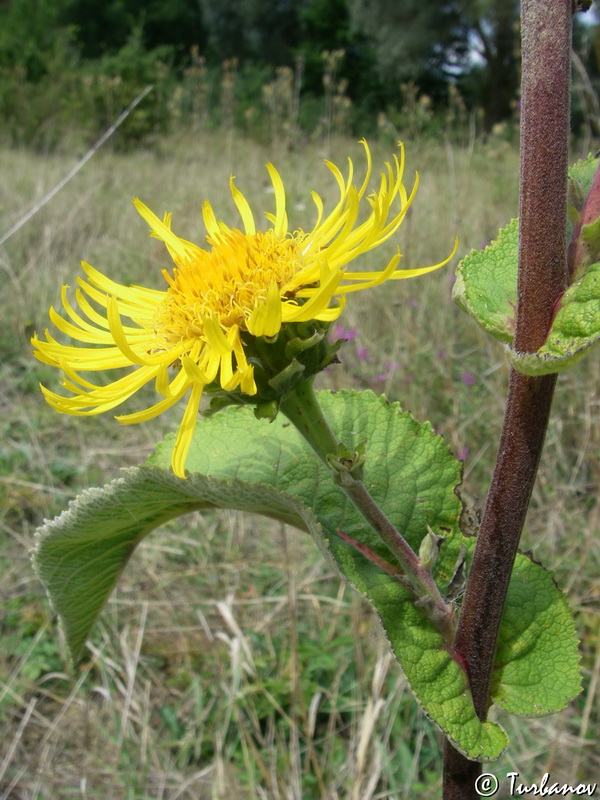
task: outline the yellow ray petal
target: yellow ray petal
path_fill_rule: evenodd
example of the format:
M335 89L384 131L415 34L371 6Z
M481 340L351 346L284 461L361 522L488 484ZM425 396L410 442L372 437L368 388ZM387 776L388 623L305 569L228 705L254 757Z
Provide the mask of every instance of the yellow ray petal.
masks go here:
M286 210L286 198L284 185L279 173L271 163L267 163L266 167L269 173L275 194L276 206L276 211L274 225L275 235L283 237L287 233L288 227L288 220Z
M367 167L364 180L358 193L359 200L363 197L366 190L368 186L370 180L372 169L372 160L370 150L367 143L363 137L360 141L364 148L367 160Z
M139 325L143 327L154 315L157 308L166 296L167 292L160 292L161 298L155 298L152 303L148 302L140 303L135 298L135 290L131 288L131 293L126 300L113 293L111 294L96 288L78 276L77 283L81 290L102 307L106 308L108 304L108 297L115 297L121 314L135 321ZM123 330L128 330L126 326Z
M168 368L167 363L160 365L156 374L155 387L156 392L167 398L171 396L169 381Z
M320 321L326 321L330 322L337 319L342 314L346 304L346 298L344 294L338 298L336 296L337 305L330 307L324 309L315 314L314 318Z
M120 424L134 424L155 418L178 402L188 390L191 384L184 370L182 369L171 384L170 391L170 396L147 408L140 411L114 417Z
M265 300L257 304L251 314L247 321L246 326L249 332L255 336L264 336L271 337L278 333L281 327L282 317L282 305L279 288L274 282L269 285Z
M200 401L202 396L203 388L202 384L194 383L192 389L188 403L179 428L173 452L171 464L174 474L181 478L185 478L185 464L191 443L196 423Z
M202 213L203 219L208 235L214 239L220 238L220 229L211 205L207 199L202 206Z
M245 227L245 232L252 235L256 233L255 222L251 209L245 197L239 189L235 185L233 175L230 178L230 190L235 204L239 212Z
M311 196L316 206L317 210L317 219L313 228L313 231L320 227L323 216L324 210L324 206L323 202L321 198L315 191L311 191Z
M282 317L283 321L307 321L311 319L316 318L319 313L324 310L329 303L336 292L337 287L345 274L340 270L332 270L324 283L314 290L314 293L303 305L293 306L284 303L282 310Z
M397 253L390 261L386 269L380 272L366 273L370 276L371 280L365 280L364 283L352 284L344 284L339 287L338 292L346 294L350 293L379 285L390 278L401 258L401 254ZM344 280L356 277L351 273L344 273Z
M93 329L91 325L89 329L82 329L77 327L63 318L51 307L49 310L49 316L55 327L63 333L75 340L92 344L108 344L112 343L113 339L109 331L103 331L99 329Z
M108 322L112 336L116 345L123 354L130 359L131 363L144 366L160 364L165 362L169 358L173 360L178 357L183 350L184 346L183 341L173 347L168 354L162 353L156 356L143 356L133 350L128 341L123 329L116 299L110 297L107 308Z
M180 258L185 260L187 256L186 248L180 239L172 232L170 228L153 213L139 198L135 198L133 201L135 207L138 212L146 221L154 233L168 245Z
M153 377L153 373L137 370L122 380L119 390L115 392L112 383L105 387L98 387L91 392L78 394L74 397L64 397L41 386L42 390L46 399L52 407L61 412L76 415L94 415L103 413L121 404L136 392Z
M233 349L222 330L221 326L216 320L211 317L206 317L203 321L205 334L209 345L218 355L224 355L228 353Z
M80 266L92 285L103 292L107 295L111 295L117 298L136 302L137 295L131 287L127 287L112 280L107 277L86 262L82 261Z
M250 396L257 394L257 388L253 374L253 365L248 365L242 372L240 385L241 391Z
M154 378L161 368L159 367L141 367L130 373L107 384L100 386L92 382L80 375L78 370L66 362L62 362L60 366L63 371L65 376L71 380L76 386L70 389L81 396L95 396L93 392L100 392L104 396L115 396L129 389L134 384L140 387ZM67 387L67 381L63 380L63 386ZM84 389L90 389L92 392L85 393Z
M188 378L191 383L199 383L204 385L210 382L207 378L206 373L202 371L196 362L190 356L183 356L181 360L182 361L182 365Z
M65 310L70 318L80 329L88 331L96 335L99 333L106 333L108 330L107 322L97 315L101 320L103 324L100 325L100 329L81 317L76 311L71 304L67 292L69 287L65 284L61 290L61 301ZM82 295L80 291L76 289L76 299Z

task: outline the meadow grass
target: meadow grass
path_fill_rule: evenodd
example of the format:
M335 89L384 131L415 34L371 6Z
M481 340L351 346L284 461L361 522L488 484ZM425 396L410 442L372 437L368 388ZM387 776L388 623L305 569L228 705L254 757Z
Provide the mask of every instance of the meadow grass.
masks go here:
M362 148L355 141L333 140L328 154L313 143L291 152L268 149L230 134L175 135L155 149L124 154L101 150L59 195L0 249L2 276L0 464L2 601L0 616L0 797L21 800L66 798L160 800L231 798L307 799L436 798L441 786L440 734L418 709L368 607L336 578L309 538L292 529L248 515L229 513L196 514L168 523L141 544L95 630L85 663L71 671L65 646L27 556L37 524L60 511L82 488L111 480L119 468L143 462L157 440L178 426L179 410L140 426L119 427L110 416L82 418L57 415L44 402L37 382L56 388L59 375L32 359L28 338L47 324L48 305L58 303L61 283L73 284L81 258L118 280L160 287L160 269L170 261L129 202L136 195L157 212L172 210L174 230L195 242L202 238L200 202L208 196L219 218L236 220L227 180L231 172L255 209L274 207L264 163L273 159L285 180L291 225L310 227L314 218L310 189L333 201L338 189L323 164L324 154L341 166L349 154L360 171ZM342 362L319 378L321 387L373 388L434 425L465 463L465 489L477 499L485 496L501 423L508 368L502 351L451 303L452 269L351 297L342 322L353 336L341 352ZM510 750L490 772L518 771L523 781L539 780L545 771L564 782L592 781L599 774L597 693L600 674L600 564L598 487L600 483L599 358L596 352L562 378L524 536L524 548L556 572L557 581L569 593L582 637L584 693L562 714L532 721L496 715L513 739ZM365 261L379 267L399 243L407 267L426 265L446 256L458 234L461 255L484 244L517 212L517 152L504 141L491 139L487 143L407 142L407 177L418 168L421 181L416 201L393 245ZM67 172L76 158L4 149L0 151L0 234ZM389 156L393 148L373 142L374 164Z

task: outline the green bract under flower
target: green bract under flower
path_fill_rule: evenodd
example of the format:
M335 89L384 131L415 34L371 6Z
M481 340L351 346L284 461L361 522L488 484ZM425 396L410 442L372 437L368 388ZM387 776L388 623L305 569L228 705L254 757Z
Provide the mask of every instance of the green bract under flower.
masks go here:
M276 344L279 333L292 325L315 322L314 330L298 340L297 334L284 336L291 360L309 345L291 345L290 341L322 342L323 328L341 315L347 294L378 285L386 280L416 277L438 268L452 258L426 268L397 270L401 255L397 252L382 271L350 272L347 264L387 241L397 232L416 193L417 179L409 193L403 183L404 149L386 165L377 190L367 195L372 168L369 146L363 141L368 168L359 188L353 182L353 163L349 158L346 178L335 164L326 162L338 185L341 197L327 216L320 195L312 193L318 217L312 231L288 230L285 192L281 176L270 163L267 167L275 193L275 214L265 214L271 227L258 231L250 205L231 179L230 188L245 230L231 228L216 218L208 200L202 209L208 247L204 249L177 236L171 229L171 214L165 214L162 221L138 199L133 202L154 236L164 241L175 267L163 271L166 287L160 290L118 284L84 262L75 295L78 310L72 305L63 286L62 301L68 320L50 308L50 318L60 332L84 345L61 344L46 330L44 339L32 337L36 358L64 370L63 387L71 394L63 396L42 387L46 399L57 411L78 415L97 414L114 409L151 380L162 399L145 410L115 417L122 423L136 423L153 418L188 396L174 449L172 467L177 476L185 477L185 462L205 387L258 403L274 398L261 396L258 371L274 360L265 355L264 366L256 353ZM82 372L133 367L123 376L103 387L91 382ZM321 353L310 369L320 369L331 359ZM359 223L359 212L366 203L370 213ZM270 395L277 394L277 384L269 376ZM281 380L280 393L289 392L289 381Z

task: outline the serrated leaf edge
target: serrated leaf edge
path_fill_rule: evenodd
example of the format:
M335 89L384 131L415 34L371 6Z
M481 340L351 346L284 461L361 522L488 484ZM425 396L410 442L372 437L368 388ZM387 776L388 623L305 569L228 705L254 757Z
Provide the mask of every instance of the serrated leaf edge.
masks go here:
M38 557L44 542L53 532L68 525L89 504L110 494L125 490L145 475L159 476L163 483L172 483L180 489L189 489L200 483L216 480L221 488L243 488L247 491L255 486L263 492L285 499L287 504L292 499L300 519L306 524L305 530L310 534L322 553L342 579L364 598L380 620L384 634L414 696L424 713L443 733L450 740L454 747L470 759L491 761L500 758L508 743L508 735L498 723L489 721L480 724L484 727L491 726L500 730L505 738L504 749L496 756L479 752L473 757L474 748L469 752L442 727L426 708L420 695L414 688L402 666L373 601L366 592L356 586L341 570L328 545L330 534L326 532L312 510L297 496L262 483L254 484L234 478L229 479L193 473L184 481L175 477L168 471L156 466L142 466L123 469L121 475L100 488L96 487L84 490L79 496L69 502L68 507L57 517L52 520L46 520L36 533L32 556L34 571L45 587L47 582L42 578ZM94 626L128 562L140 542L156 528L173 518L192 511L223 507L206 500L194 501L190 496L190 507L166 514L155 523L145 525L132 542L130 554L117 573L104 601L99 607L89 625L89 631ZM51 608L58 617L60 627L68 642L68 634L63 624L62 616L48 593ZM85 641L71 654L73 662L77 660L85 645ZM276 514L272 518L300 527L291 517L284 521ZM483 735L482 730L476 742L480 742ZM229 508L237 508L234 502Z

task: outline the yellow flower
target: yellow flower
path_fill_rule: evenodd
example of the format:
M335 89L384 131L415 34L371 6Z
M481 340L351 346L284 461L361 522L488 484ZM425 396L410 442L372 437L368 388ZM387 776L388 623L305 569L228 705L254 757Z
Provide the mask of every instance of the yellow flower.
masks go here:
M202 207L208 250L178 237L171 229L171 214L166 213L162 221L139 200L134 200L136 208L149 225L153 236L163 240L175 265L170 272L164 269L165 291L118 284L83 262L84 278L78 278L75 298L80 310L72 305L63 286L62 301L68 320L50 308L50 319L62 334L88 346L61 344L46 330L44 342L35 335L32 340L38 360L63 369L62 385L70 394L67 398L42 387L47 402L58 411L77 415L98 414L115 408L151 380L162 399L145 410L116 417L121 423L136 423L154 418L189 394L173 452L172 467L177 476L185 477L185 463L205 386L260 400L252 341L270 344L288 327L314 320L319 331L341 315L346 294L378 285L386 280L415 277L437 268L449 260L422 269L397 270L399 251L382 271L349 272L349 262L389 240L399 228L415 196L418 178L409 193L402 182L404 159L403 147L380 177L379 188L367 196L372 167L369 148L363 140L367 163L366 175L359 188L353 182L353 164L349 158L346 179L336 165L326 162L339 187L340 198L327 216L320 196L312 193L318 217L312 231L288 230L284 184L275 167L267 165L275 196L275 214L265 214L271 226L266 230L258 230L249 203L230 179L230 189L244 226L244 232L217 220L208 201ZM107 386L99 386L80 374L90 371L133 367ZM366 201L370 210L363 222L358 221L360 206Z

